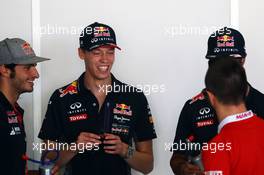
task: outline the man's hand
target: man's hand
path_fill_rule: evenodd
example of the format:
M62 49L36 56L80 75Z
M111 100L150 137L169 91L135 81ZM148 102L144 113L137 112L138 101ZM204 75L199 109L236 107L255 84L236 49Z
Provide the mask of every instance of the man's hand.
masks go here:
M60 167L58 165L54 165L54 168L53 166L51 174L54 175L59 175L59 173Z
M103 143L107 146L104 146L104 148L105 152L111 154L115 154L119 155L124 158L126 157L128 149L128 145L127 144L122 142L119 136L111 134L106 133L104 136L105 136Z
M170 165L174 173L174 174L181 175L202 175L203 173L198 166L192 164L188 162L186 156L185 156L181 154L173 153L173 154L170 161Z
M97 144L97 145L103 143L100 141L101 137L99 135L91 133L85 132L81 132L78 137L76 143L79 144L85 144L90 143L94 145Z
M203 173L198 166L188 163L184 163L186 164L182 164L181 167L181 171L182 171L184 175L202 175Z
M52 169L52 175L57 175L59 172L60 168L70 161L76 154L78 150L74 151L68 150L61 150L60 153L60 157L58 161L56 163ZM81 132L78 137L76 141L76 144L92 144L93 146L101 144L102 142L100 141L101 137L99 135L91 133L85 132Z

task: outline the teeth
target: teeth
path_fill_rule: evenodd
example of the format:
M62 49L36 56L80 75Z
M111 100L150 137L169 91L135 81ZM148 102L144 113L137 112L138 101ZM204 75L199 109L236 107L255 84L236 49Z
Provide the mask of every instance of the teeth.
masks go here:
M107 71L108 67L109 66L100 66L97 68L101 71Z

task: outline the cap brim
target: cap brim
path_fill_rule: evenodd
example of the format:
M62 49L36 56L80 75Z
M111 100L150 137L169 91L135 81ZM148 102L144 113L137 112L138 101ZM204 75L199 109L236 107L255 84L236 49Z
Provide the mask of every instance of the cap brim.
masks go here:
M35 57L30 58L26 59L22 59L19 61L13 64L35 64L36 63L46 61L51 59L47 58L35 56Z
M242 54L230 53L226 53L224 54L210 55L206 55L206 59L210 59L208 60L213 59L220 57L228 57L241 58L241 57L244 58L246 57L246 54Z
M92 47L88 49L85 49L89 51L90 51L99 47L104 46L110 46L114 48L118 48L116 49L120 50L122 49L115 44L113 43L101 43L103 44L99 44Z
M110 43L105 44L113 47L114 48L118 48L116 49L121 50L120 46L119 48L116 44Z

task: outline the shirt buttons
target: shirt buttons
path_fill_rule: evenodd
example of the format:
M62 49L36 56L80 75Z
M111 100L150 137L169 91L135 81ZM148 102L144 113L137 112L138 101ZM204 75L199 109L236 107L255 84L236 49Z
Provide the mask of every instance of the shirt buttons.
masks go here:
M93 103L94 108L96 105L96 103Z

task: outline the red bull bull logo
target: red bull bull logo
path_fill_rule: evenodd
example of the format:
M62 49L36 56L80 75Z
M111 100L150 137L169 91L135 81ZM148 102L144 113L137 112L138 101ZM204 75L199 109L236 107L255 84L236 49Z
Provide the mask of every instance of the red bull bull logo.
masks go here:
M131 107L125 104L116 104L116 106L113 111L114 114L119 114L123 115L132 116L132 110L129 108Z
M60 96L60 97L64 97L65 95L69 94L73 95L71 94L76 94L78 92L77 89L77 81L72 82L69 86L68 86L64 89L60 89L59 92L61 93Z
M118 108L122 110L130 110L130 106L128 106L125 104L116 104L116 108Z
M198 100L204 100L205 98L203 93L202 92L200 93L199 94L192 98L191 102L188 104L191 104Z
M224 35L222 36L218 36L217 39L217 47L234 47L234 37L232 36Z
M23 50L26 55L32 55L34 53L29 43L25 42L25 43L21 45L23 46L21 46Z
M103 36L110 37L110 33L108 28L106 27L95 27L94 30L94 35L95 37L99 37Z
M233 36L223 35L225 36L221 36L217 37L217 41L227 42L228 41L234 41L234 37Z

